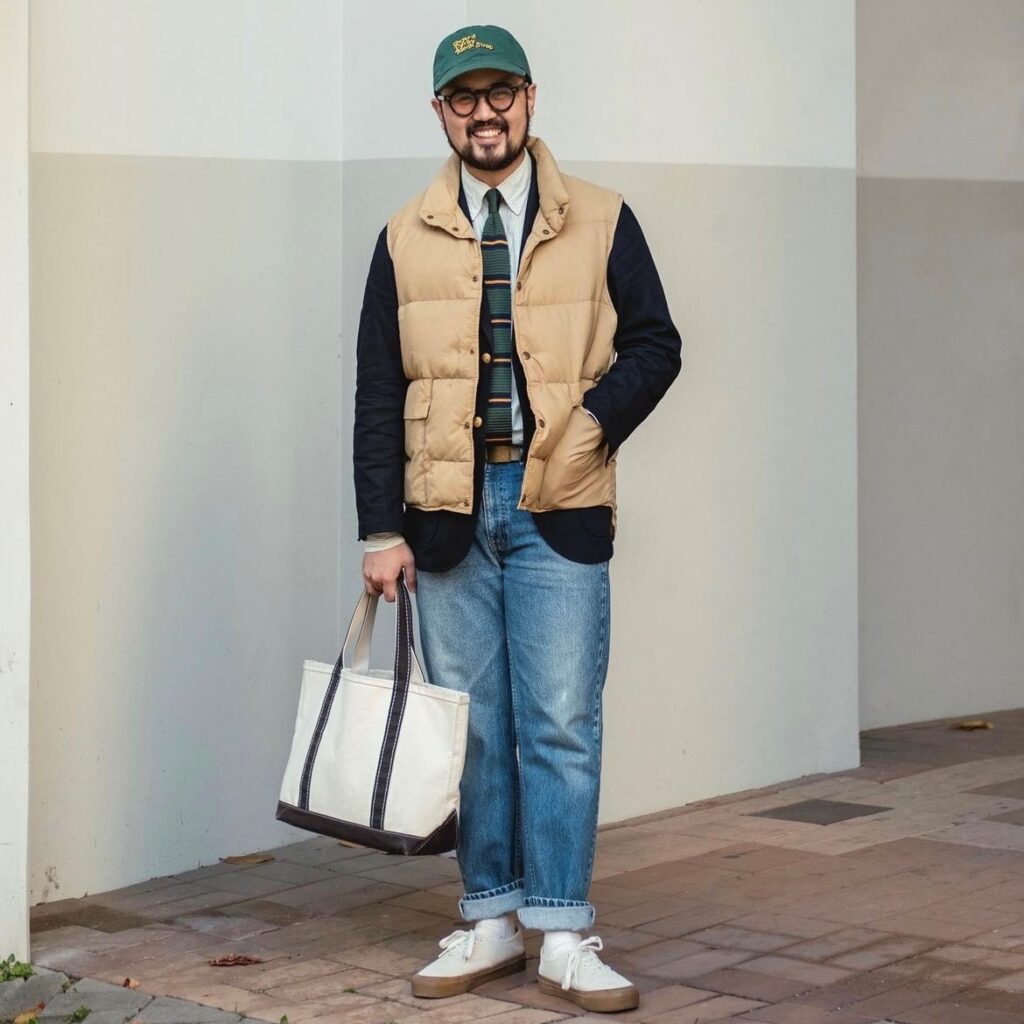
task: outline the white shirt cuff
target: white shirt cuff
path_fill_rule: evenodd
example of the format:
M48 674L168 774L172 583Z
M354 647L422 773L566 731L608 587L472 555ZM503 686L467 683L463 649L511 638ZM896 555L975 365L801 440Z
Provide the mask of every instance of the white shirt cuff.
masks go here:
M404 542L404 536L399 532L382 532L368 534L364 543L366 552L373 552L385 550L398 545Z

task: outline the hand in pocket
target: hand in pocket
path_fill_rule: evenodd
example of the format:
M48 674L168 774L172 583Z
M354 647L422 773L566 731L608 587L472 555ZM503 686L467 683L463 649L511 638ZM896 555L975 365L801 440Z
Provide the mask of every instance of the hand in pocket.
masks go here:
M565 429L548 458L543 487L548 497L568 506L601 503L604 499L597 496L595 486L601 478L607 452L607 444L602 426L580 406L573 406Z

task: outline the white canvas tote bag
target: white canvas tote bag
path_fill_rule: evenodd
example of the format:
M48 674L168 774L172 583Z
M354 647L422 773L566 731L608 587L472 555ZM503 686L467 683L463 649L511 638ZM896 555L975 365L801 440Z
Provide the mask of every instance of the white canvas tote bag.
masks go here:
M379 595L361 593L335 666L307 659L304 663L293 742L277 806L276 817L297 827L391 853L422 856L455 850L458 838L459 787L465 759L470 694L427 683L414 649L412 607L403 571L396 590L397 615L394 670L368 667L373 625Z

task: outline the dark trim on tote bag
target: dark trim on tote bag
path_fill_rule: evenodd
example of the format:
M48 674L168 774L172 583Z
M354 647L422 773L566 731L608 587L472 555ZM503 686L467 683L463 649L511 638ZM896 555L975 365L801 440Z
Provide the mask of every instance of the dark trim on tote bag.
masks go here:
M332 672L311 737L299 782L299 800L297 806L278 800L275 818L301 828L387 852L406 854L432 854L450 851L458 844L458 814L454 810L428 837L414 836L383 829L391 777L408 696L414 654L414 635L411 601L403 569L398 578L396 592L397 620L393 687L373 788L368 825L340 820L309 808L312 775L319 749L339 686L345 656L362 600L353 614L346 639ZM369 610L360 625L357 647L367 627L371 629L377 594L370 598Z

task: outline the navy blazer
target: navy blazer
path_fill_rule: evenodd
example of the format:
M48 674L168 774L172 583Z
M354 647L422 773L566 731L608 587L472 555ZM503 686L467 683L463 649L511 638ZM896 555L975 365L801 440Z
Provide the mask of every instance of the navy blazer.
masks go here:
M417 566L429 571L444 571L460 563L472 543L482 494L485 440L483 425L473 430L475 452L473 505L470 514L447 510L427 511L403 504L404 468L404 403L408 380L404 374L399 336L397 289L384 226L378 237L368 273L358 331L353 461L359 541L376 532L401 531L412 549ZM604 431L609 459L658 403L681 369L681 338L671 318L661 281L639 224L625 201L617 222L607 267L607 285L618 319L614 340L615 361L594 387L584 393L582 405L594 414ZM610 559L614 549L610 507L603 505L532 512L539 532L552 548L573 561L592 563ZM536 426L521 360L513 346L513 367L523 420L523 446L528 449ZM525 216L523 249L540 205L535 160L527 151L533 166ZM475 410L482 421L485 416L492 363L482 361ZM493 351L485 292L480 316L480 354ZM459 204L469 220L469 209L460 184Z

